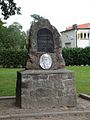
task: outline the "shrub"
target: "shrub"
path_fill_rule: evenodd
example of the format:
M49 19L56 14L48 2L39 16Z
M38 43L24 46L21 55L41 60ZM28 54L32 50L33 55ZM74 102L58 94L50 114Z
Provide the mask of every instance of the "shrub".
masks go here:
M0 53L0 66L5 67L9 67L7 68L12 67L21 67L19 66L25 67L25 65L27 57L27 50L22 50L24 49L20 50L15 50L9 49L11 50L3 49L5 50L1 50Z
M87 48L63 48L62 51L63 56L66 63L66 65L90 65L90 47L85 47Z

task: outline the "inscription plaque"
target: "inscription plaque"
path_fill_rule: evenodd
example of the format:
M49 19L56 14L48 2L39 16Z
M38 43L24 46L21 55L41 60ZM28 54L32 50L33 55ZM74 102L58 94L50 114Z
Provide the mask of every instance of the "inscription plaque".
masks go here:
M38 47L38 51L43 52L48 52L53 53L54 51L54 47L53 36L51 31L45 28L41 29L40 29L37 34L37 41Z

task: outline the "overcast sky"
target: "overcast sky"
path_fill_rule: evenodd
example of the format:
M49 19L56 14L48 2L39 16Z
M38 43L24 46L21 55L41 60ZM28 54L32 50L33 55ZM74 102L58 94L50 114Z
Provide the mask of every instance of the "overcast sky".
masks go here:
M12 24L14 22L18 22L23 26L24 30L26 30L30 28L30 23L33 19L30 16L30 15L35 14L37 14L45 18L49 19L49 20L53 26L55 26L58 30L59 32L64 30L67 29L65 28L74 24L79 24L90 23L90 0L13 0L18 4L16 5L21 6L21 11L22 15L17 15L10 17L7 21L8 24Z

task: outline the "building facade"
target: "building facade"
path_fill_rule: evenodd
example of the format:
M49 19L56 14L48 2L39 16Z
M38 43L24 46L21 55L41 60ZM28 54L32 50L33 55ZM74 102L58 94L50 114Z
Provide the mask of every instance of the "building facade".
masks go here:
M71 27L69 27L64 31L61 32L62 47L69 47L67 48L73 47L71 48L75 47L79 47L84 48L88 46L90 46L90 23L86 23L88 24L76 25L76 24Z

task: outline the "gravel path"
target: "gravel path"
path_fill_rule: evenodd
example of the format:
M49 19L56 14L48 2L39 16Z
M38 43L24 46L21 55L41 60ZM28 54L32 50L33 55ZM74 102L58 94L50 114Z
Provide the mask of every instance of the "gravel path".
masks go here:
M58 108L45 108L41 109L43 108L36 109L38 108L34 109L33 108L31 109L21 109L15 106L15 99L13 98L14 99L10 99L0 100L0 120L90 120L90 101L79 98L77 98L77 107L71 108L64 107Z

